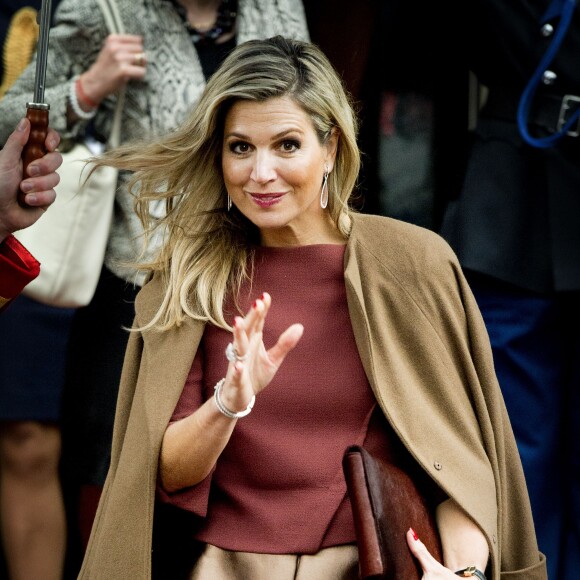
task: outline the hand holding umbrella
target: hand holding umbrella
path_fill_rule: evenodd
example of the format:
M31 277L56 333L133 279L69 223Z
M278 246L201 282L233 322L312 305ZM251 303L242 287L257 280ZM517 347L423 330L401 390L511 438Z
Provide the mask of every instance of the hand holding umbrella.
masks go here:
M23 167L23 177L28 177L27 171L29 163L47 154L45 143L48 131L50 105L44 102L44 96L49 35L51 11L51 0L43 0L39 14L39 21L40 31L37 49L36 76L35 80L34 101L27 103L27 117L31 124L31 128L29 140L22 153ZM24 193L20 193L19 201L22 206L29 207L24 200Z

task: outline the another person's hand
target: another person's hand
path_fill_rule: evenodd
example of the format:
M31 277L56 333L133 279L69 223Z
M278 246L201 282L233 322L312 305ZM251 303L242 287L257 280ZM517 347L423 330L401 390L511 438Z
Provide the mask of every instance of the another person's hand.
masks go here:
M244 317L239 316L235 318L233 332L233 345L240 360L230 362L221 395L221 400L228 409L234 412L242 411L247 407L253 396L261 392L270 382L287 355L296 345L302 336L304 328L301 324L293 324L282 333L274 346L267 350L264 345L262 332L271 302L270 294L265 293L255 301L248 314Z
M96 60L90 68L80 76L82 95L78 95L79 101L83 102L83 95L87 98L96 106L106 97L121 88L131 80L140 80L145 76L147 60L144 51L143 40L141 36L125 34L111 34L106 39Z
M28 176L22 176L23 165L21 159L22 151L28 140L30 132L30 121L24 117L19 123L17 127L9 137L0 153L0 242L14 231L28 227L37 221L56 198L56 193L54 189L59 183L60 178L56 171L62 163L62 156L56 149L60 141L60 135L53 129L49 129L45 143L48 152L42 157L30 163L27 169ZM22 207L18 201L19 190L25 193L25 202L30 207Z

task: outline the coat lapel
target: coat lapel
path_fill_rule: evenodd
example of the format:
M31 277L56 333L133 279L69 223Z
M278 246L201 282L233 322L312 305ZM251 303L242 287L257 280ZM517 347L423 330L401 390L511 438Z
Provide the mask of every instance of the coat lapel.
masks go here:
M372 389L377 399L376 376L372 354L371 342L369 332L369 323L365 307L364 293L358 263L356 257L356 253L354 248L356 241L351 238L348 244L345 256L345 263L344 274L348 308L357 347L364 369Z
M145 381L142 387L147 424L150 432L154 434L153 441L157 441L159 433L163 433L171 417L182 391L204 331L205 324L188 318L180 327L166 332L150 331L143 332L143 358L140 365L146 365L145 372L139 372ZM139 305L143 314L142 320L151 320L160 302L162 286L158 280L154 280L142 292L149 291Z

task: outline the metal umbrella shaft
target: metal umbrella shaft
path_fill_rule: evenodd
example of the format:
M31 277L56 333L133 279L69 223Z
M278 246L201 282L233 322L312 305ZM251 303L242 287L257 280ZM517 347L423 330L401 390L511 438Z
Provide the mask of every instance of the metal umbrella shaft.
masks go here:
M40 28L37 49L36 74L35 80L34 99L34 104L44 104L44 96L48 50L51 13L51 0L42 0L41 9L39 14L38 23Z

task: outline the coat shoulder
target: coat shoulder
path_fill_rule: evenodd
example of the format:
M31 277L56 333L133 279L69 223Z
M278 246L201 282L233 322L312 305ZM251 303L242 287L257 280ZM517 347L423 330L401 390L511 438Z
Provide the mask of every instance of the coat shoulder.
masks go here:
M390 265L399 272L422 270L426 272L436 272L447 266L458 267L458 261L454 252L447 242L438 234L431 230L392 218L374 215L355 214L353 218L351 234L351 242L354 247L372 255L381 263L385 265Z

